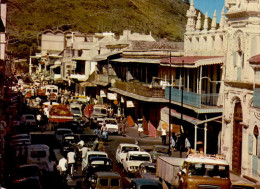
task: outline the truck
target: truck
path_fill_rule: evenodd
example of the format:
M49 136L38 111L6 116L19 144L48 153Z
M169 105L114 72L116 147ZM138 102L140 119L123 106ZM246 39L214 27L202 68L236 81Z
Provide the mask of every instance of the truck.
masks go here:
M197 155L190 155L190 156L186 158L182 158L166 157L162 156L158 157L157 161L156 176L162 181L164 188L177 188L181 189L192 188L209 188L207 189L216 188L231 188L231 183L229 171L229 164L225 160L218 157L207 156Z

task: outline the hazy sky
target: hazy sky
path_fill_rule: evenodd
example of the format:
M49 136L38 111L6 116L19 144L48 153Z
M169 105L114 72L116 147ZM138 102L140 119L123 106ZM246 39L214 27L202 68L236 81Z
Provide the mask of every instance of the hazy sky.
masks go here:
M202 13L205 14L207 10L208 14L208 16L212 18L215 10L216 10L217 14L217 22L219 22L221 17L221 12L224 6L225 0L193 0L194 2L194 4L195 8L201 10Z

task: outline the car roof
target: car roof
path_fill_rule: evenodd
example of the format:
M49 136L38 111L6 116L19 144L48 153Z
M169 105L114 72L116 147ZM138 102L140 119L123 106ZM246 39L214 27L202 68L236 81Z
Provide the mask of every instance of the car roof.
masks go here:
M87 153L88 155L95 154L103 154L107 155L107 153L106 152L98 151L88 151Z
M128 146L132 146L141 148L138 146L138 145L130 143L120 143L119 146L123 147Z
M92 157L91 156L90 161L104 160L108 161L112 161L110 158L106 157Z
M39 148L42 149L49 149L49 146L48 146L44 144L29 144L31 145L27 145L28 149L30 148L39 149Z
M97 175L99 177L104 177L107 178L105 177L114 178L121 178L120 174L116 172L96 172L95 175Z
M141 151L128 151L130 152L126 152L131 155L139 154L142 155L140 154L147 155L151 155L147 152Z
M137 184L149 184L150 185L151 184L160 185L160 182L156 180L147 178L136 178L132 179L132 181L133 182Z

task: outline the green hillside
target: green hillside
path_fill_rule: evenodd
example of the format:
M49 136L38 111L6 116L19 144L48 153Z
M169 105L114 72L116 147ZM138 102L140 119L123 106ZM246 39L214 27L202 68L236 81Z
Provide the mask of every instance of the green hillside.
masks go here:
M70 29L75 31L79 31L85 33L90 33L110 31L120 34L125 29L129 29L136 32L149 34L150 30L155 38L167 38L174 41L179 41L183 40L183 34L185 30L186 20L186 12L189 6L181 0L73 0L8 0L7 30L9 37L10 49L17 50L22 54L28 54L28 48L31 47L31 52L36 50L36 40L39 32L48 29L54 29L58 28L62 30L66 30Z

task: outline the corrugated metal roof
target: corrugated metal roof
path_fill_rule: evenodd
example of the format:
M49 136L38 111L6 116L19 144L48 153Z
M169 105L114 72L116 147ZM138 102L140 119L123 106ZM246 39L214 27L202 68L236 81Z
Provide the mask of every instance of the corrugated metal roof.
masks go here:
M176 57L166 58L161 60L161 65L164 65L169 66L171 62L171 66L175 67L179 67L184 65L184 67L197 67L205 65L220 64L222 64L224 60L224 57L218 56L185 56L181 57Z
M160 64L160 59L138 59L124 58L120 58L118 59L114 59L109 61L117 62L126 63L145 63Z

